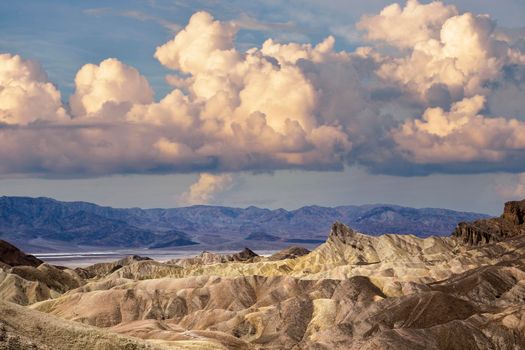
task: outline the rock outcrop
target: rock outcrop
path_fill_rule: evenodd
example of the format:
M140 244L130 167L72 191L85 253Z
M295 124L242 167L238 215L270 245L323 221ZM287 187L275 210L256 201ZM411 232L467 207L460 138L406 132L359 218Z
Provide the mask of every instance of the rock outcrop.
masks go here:
M355 231L341 222L337 222L332 225L331 231L328 238L328 241L336 242L340 242L344 244L351 244L352 241L354 241Z
M513 201L505 203L504 211L501 217L489 219L484 219L471 222L460 222L452 235L464 244L473 246L487 244L495 242L499 242L508 238L525 234L525 200L521 201Z
M36 267L43 263L42 261L35 257L24 253L16 247L9 243L3 240L0 240L0 263L11 266L31 266Z
M31 255L26 254L16 247L6 241L0 240L0 300L11 302L21 305L28 305L40 301L52 298L57 297L71 289L77 288L84 283L83 277L71 269L54 266L48 264Z
M123 277L120 270L97 282L91 282L56 299L35 304L30 307L65 319L105 328L113 332L188 349L348 349L352 350L371 349L491 349L512 350L525 347L524 305L525 295L525 239L517 236L512 243L516 250L505 250L506 243L497 243L489 247L466 248L449 238L420 239L416 237L391 235L378 237L365 236L341 224L336 224L327 243L307 255L291 259L273 261L261 258L255 262L230 262L179 268L180 278L171 277L148 279L135 278L143 273L137 266L171 266L151 261L134 262L123 269L135 269L134 281ZM304 278L296 277L301 270Z
M123 267L139 261L153 260L148 257L144 257L136 255L132 255L113 262L102 263L98 263L84 268L76 268L75 270L77 273L85 278L103 277L118 270Z
M280 251L272 255L268 258L271 261L290 259L293 259L304 256L310 253L310 250L307 249L302 247L293 246L288 248L287 248Z
M0 299L6 301L13 302L22 305L26 305L56 297L72 289L80 287L84 283L83 278L74 271L66 268L59 268L42 262L38 267L28 266L16 266L0 273Z
M525 224L525 200L520 201L513 201L505 203L504 210L502 217L508 221L512 222L515 225L519 226Z
M174 259L167 261L167 264L179 266L184 267L196 266L201 265L209 265L221 263L234 262L252 262L260 256L248 248L245 248L241 251L236 253L230 254L219 254L206 251L202 252L200 255L190 258L186 258Z

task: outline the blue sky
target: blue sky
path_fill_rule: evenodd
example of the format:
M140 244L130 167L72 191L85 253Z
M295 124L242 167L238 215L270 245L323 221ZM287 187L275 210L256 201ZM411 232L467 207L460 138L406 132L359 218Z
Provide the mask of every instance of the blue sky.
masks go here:
M235 46L241 53L252 47L259 47L268 37L282 43L292 42L317 44L330 35L335 37L335 50L353 51L361 45L368 45L354 26L364 14L376 14L392 1L373 0L367 1L200 1L41 1L5 1L0 4L0 53L18 54L24 58L39 62L51 81L62 94L62 103L67 106L70 97L75 91L75 76L81 67L88 63L98 64L108 58L114 58L138 70L148 81L158 101L173 89L165 81L165 76L174 73L154 57L155 49L171 40L196 11L206 11L220 21L234 21L240 28L235 38ZM235 180L225 190L215 195L212 203L244 207L250 205L293 208L313 204L327 205L362 204L383 202L420 207L445 207L498 214L504 200L513 198L522 192L501 189L519 187L521 168L503 165L482 171L483 165L469 163L456 167L449 163L430 168L443 170L418 172L426 176L412 176L406 172L377 170L378 166L368 167L368 160L347 162L342 171L323 171L307 166L297 170L272 168L229 170ZM49 196L67 200L84 200L121 207L167 207L180 205L179 198L198 177L198 171L170 171L161 175L157 173L141 175L126 171L92 175L84 173L60 175L25 173L16 175L2 174L0 193L7 195ZM456 6L460 12L487 13L502 28L524 28L525 2L518 0L491 1L485 0L461 0L446 2ZM523 162L519 156L512 162ZM507 117L521 119L520 115Z
M139 69L150 81L160 99L168 90L163 78L168 71L153 56L155 48L171 38L174 34L159 21L163 20L182 27L196 11L207 10L220 20L249 19L269 26L265 30L243 29L237 39L237 45L246 48L259 45L270 36L282 41L317 42L329 35L336 35L338 49L352 49L358 44L350 41L351 34L341 35L342 28L352 31L356 22L363 15L377 12L395 1L389 0L350 1L333 0L320 2L312 1L142 1L135 0L109 1L25 0L21 1L5 1L0 4L0 51L12 53L17 53L27 58L38 60L54 82L66 96L72 93L74 76L80 67L86 63L96 63L108 57L115 57ZM525 2L518 0L501 0L495 5L494 1L486 0L449 1L463 10L490 14L501 25L507 27L524 27ZM280 26L273 31L270 24L289 24L287 30Z

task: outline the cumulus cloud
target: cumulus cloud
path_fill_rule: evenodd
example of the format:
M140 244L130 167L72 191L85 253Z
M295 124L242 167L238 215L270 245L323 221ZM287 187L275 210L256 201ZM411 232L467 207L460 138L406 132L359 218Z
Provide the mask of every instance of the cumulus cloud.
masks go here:
M421 119L407 121L398 129L393 132L393 137L402 151L406 152L407 157L414 162L421 163L464 162L482 160L493 162L501 161L513 150L525 151L525 122L514 119L508 119L500 117L489 118L479 114L484 106L485 98L481 96L476 96L462 100L452 105L451 110L447 112L440 108L431 108L426 110Z
M157 47L154 56L173 73L167 76L173 90L159 100L154 100L154 93L147 80L138 70L114 58L81 67L75 78L75 90L67 105L63 105L60 94L37 64L9 54L0 55L0 122L7 125L1 128L0 172L7 174L23 173L53 176L92 176L119 173L183 172L220 173L272 171L277 169L340 170L349 164L360 163L375 171L408 174L408 169L429 169L427 165L439 165L442 171L471 171L473 164L484 164L484 171L525 171L525 132L522 95L525 90L525 56L521 39L511 32L500 30L488 16L461 12L453 6L438 2L422 3L410 0L403 6L392 4L378 14L364 17L358 25L367 45L351 51L335 51L335 37L330 36L316 44L282 43L270 38L259 47L241 51L235 47L235 39L241 23L215 20L208 12L199 12L169 41ZM218 180L203 175L202 183L222 183Z
M412 48L417 44L421 42L425 42L432 39L439 40L440 32L444 23L450 18L458 14L458 10L452 5L447 5L437 1L426 4L422 4L415 0L408 0L404 9L397 3L385 7L378 15L368 16L364 16L357 25L358 29L365 31L367 39L381 41L389 45L404 48Z
M524 54L509 37L504 37L496 28L496 23L487 15L476 15L472 13L460 14L454 6L448 6L440 2L422 4L415 0L410 0L403 9L397 4L387 7L379 15L365 17L358 25L370 40L383 42L398 50L397 54L382 55L380 59L380 68L376 71L378 76L385 81L399 86L406 90L420 103L434 106L460 100L464 97L471 97L479 94L488 96L508 79L507 73L510 67L523 65Z
M70 104L73 114L78 117L83 116L93 116L105 109L111 109L123 104L131 105L136 104L147 104L153 102L153 92L147 80L134 68L126 65L116 59L110 59L103 60L99 65L89 64L84 65L78 72L75 78L75 92L70 99Z
M0 123L19 125L25 125L39 121L64 121L67 117L65 110L62 106L60 93L54 85L49 82L46 74L36 62L22 59L19 55L0 54Z
M304 72L296 63L299 58L321 61L323 56L333 54L333 37L316 46L294 44L287 47L267 40L261 50L252 49L242 54L234 48L234 39L237 29L235 24L216 21L209 13L200 12L192 16L186 28L171 41L157 48L155 55L166 67L191 75L185 82L185 87L190 93L186 98L187 112L172 122L184 121L185 125L192 125L192 131L198 130L209 143L198 145L197 152L208 157L216 157L218 149L225 167L237 170L259 168L257 162L264 161L268 167L311 167L340 166L342 154L351 150L351 143L348 137L337 123L320 122L316 113L318 98L315 88Z
M525 129L520 119L523 115L520 102L513 97L522 92L522 85L525 78L523 60L524 55L516 41L497 30L495 22L487 15L477 15L470 13L459 13L455 7L438 2L422 4L415 0L409 0L404 8L396 4L387 7L379 15L364 17L358 25L360 29L365 31L368 40L384 42L391 47L386 53L376 48L378 67L375 72L383 83L397 87L405 100L421 107L421 118L403 120L400 125L389 132L403 158L416 164L442 164L446 172L446 164L455 164L450 168L458 171L457 163L464 163L466 172L473 162L485 162L492 165L481 167L485 169L517 169L516 160L523 157L525 148L522 141ZM419 111L406 109L405 113L415 115ZM392 48L399 50L392 54Z
M232 188L233 182L233 176L230 174L222 174L216 175L208 173L201 173L197 182L191 185L188 191L182 195L179 202L183 205L189 205L208 204L213 203L217 195Z
M264 48L275 52L273 57L255 48L242 54L233 47L237 25L216 21L209 13L201 12L193 15L187 26L170 41L157 49L156 56L162 64L188 76L181 84L183 89L176 88L158 102L153 101L153 92L146 79L135 69L115 59L107 59L98 64L87 64L80 69L75 80L75 91L70 100L70 107L74 118L59 126L48 129L12 129L0 131L8 136L11 150L20 156L20 161L15 161L11 154L0 154L0 159L5 160L5 172L33 172L72 175L79 173L87 176L125 172L186 172L210 169L217 171L268 171L285 168L322 169L341 168L352 144L344 127L338 120L325 120L319 115L320 101L315 87L297 62L299 55L304 60L322 62L324 57L337 56L333 51L333 37L316 46L296 45L286 47L269 41ZM21 140L38 145L37 151Z
M215 67L220 68L235 60L237 53L233 48L233 40L236 33L236 26L230 22L224 22L215 21L213 17L207 12L198 12L191 17L187 26L175 36L175 38L167 43L157 48L155 56L162 64L172 69L177 69L184 72L195 73L206 69L213 70Z

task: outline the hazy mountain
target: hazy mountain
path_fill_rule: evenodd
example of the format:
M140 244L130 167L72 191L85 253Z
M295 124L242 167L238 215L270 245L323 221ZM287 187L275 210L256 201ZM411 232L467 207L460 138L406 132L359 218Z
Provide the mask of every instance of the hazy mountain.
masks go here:
M254 248L280 248L292 243L317 244L325 240L325 232L334 221L341 221L363 232L371 234L394 233L413 234L422 237L433 235L449 235L459 222L487 218L484 214L462 212L440 209L417 209L388 205L342 206L333 208L316 206L309 206L290 211L282 209L273 210L250 207L244 209L216 206L197 206L167 209L119 209L82 202L62 202L47 198L0 197L0 238L8 240L29 251L46 249L65 250L90 246L109 248L115 247L130 248L150 247L155 248L190 247L196 248L235 249L247 246Z

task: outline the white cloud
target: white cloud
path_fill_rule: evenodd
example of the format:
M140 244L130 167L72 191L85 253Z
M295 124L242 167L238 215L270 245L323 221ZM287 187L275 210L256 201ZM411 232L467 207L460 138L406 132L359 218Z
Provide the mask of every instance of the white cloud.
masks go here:
M439 40L439 35L442 27L447 19L458 14L457 9L452 5L445 5L444 3L436 1L426 4L422 4L415 0L408 0L404 8L397 3L385 7L378 15L370 16L364 16L357 25L357 28L366 32L366 38L370 40L382 41L390 45L403 48L411 48L421 42L425 42L432 39Z
M487 15L475 15L471 13L459 14L455 6L446 6L440 2L421 4L416 0L409 0L404 9L396 4L387 7L377 16L366 17L359 23L359 27L365 30L369 39L380 40L400 49L399 55L386 55L382 57L382 64L376 73L383 79L405 87L424 101L433 87L444 86L455 100L476 95L490 93L487 83L501 82L504 74L504 67L511 64L523 64L524 55L517 49L512 47L509 42L501 40L501 36L495 29L495 22Z
M384 172L395 162L413 167L437 163L446 171L448 163L463 164L467 171L472 163L493 164L493 170L517 169L516 160L525 155L525 127L519 117L521 102L503 103L509 98L517 99L525 84L525 57L517 41L503 35L488 16L460 12L454 7L438 2L424 4L411 0L404 8L393 4L378 15L364 18L358 25L366 34L371 46L358 48L353 52L335 51L335 38L329 37L317 44L281 43L269 38L260 46L241 52L234 45L239 23L216 21L210 13L200 12L193 15L186 26L169 41L156 49L155 56L164 66L175 72L168 77L174 89L157 102L147 79L136 70L114 58L83 66L76 75L74 92L69 104L73 119L68 116L59 93L36 64L11 55L0 55L0 120L11 126L0 128L3 146L0 150L0 171L5 174L20 173L84 176L120 173L272 171L278 169L341 169L348 164L361 163Z
M24 60L19 55L0 54L0 123L24 125L38 121L63 121L68 119L65 110L62 106L60 93L53 84L48 81L46 73L41 68L38 64L32 61Z
M408 120L398 129L393 131L393 137L401 150L406 153L407 157L414 162L421 163L464 162L482 160L494 162L503 160L513 150L525 151L525 122L514 119L506 119L501 117L491 118L479 114L484 107L485 99L481 96L476 96L462 100L452 105L451 110L447 112L440 108L430 108L425 111L421 120Z
M222 174L216 175L208 173L201 173L197 182L191 185L188 191L182 195L179 201L181 205L189 205L208 204L213 203L217 195L230 189L233 185L233 176L230 174Z
M147 80L134 68L126 65L115 59L110 58L103 61L98 65L90 64L84 65L78 72L75 78L75 92L70 99L70 103L73 114L78 117L85 116L93 116L105 109L111 109L123 104L131 106L133 104L147 104L153 102L153 92Z
M191 17L187 26L175 36L175 38L167 43L157 48L155 56L162 64L172 69L176 69L190 73L197 73L204 70L223 69L228 65L235 62L237 53L233 49L233 39L236 33L236 26L232 23L228 22L224 23L217 21L207 12L198 12Z

